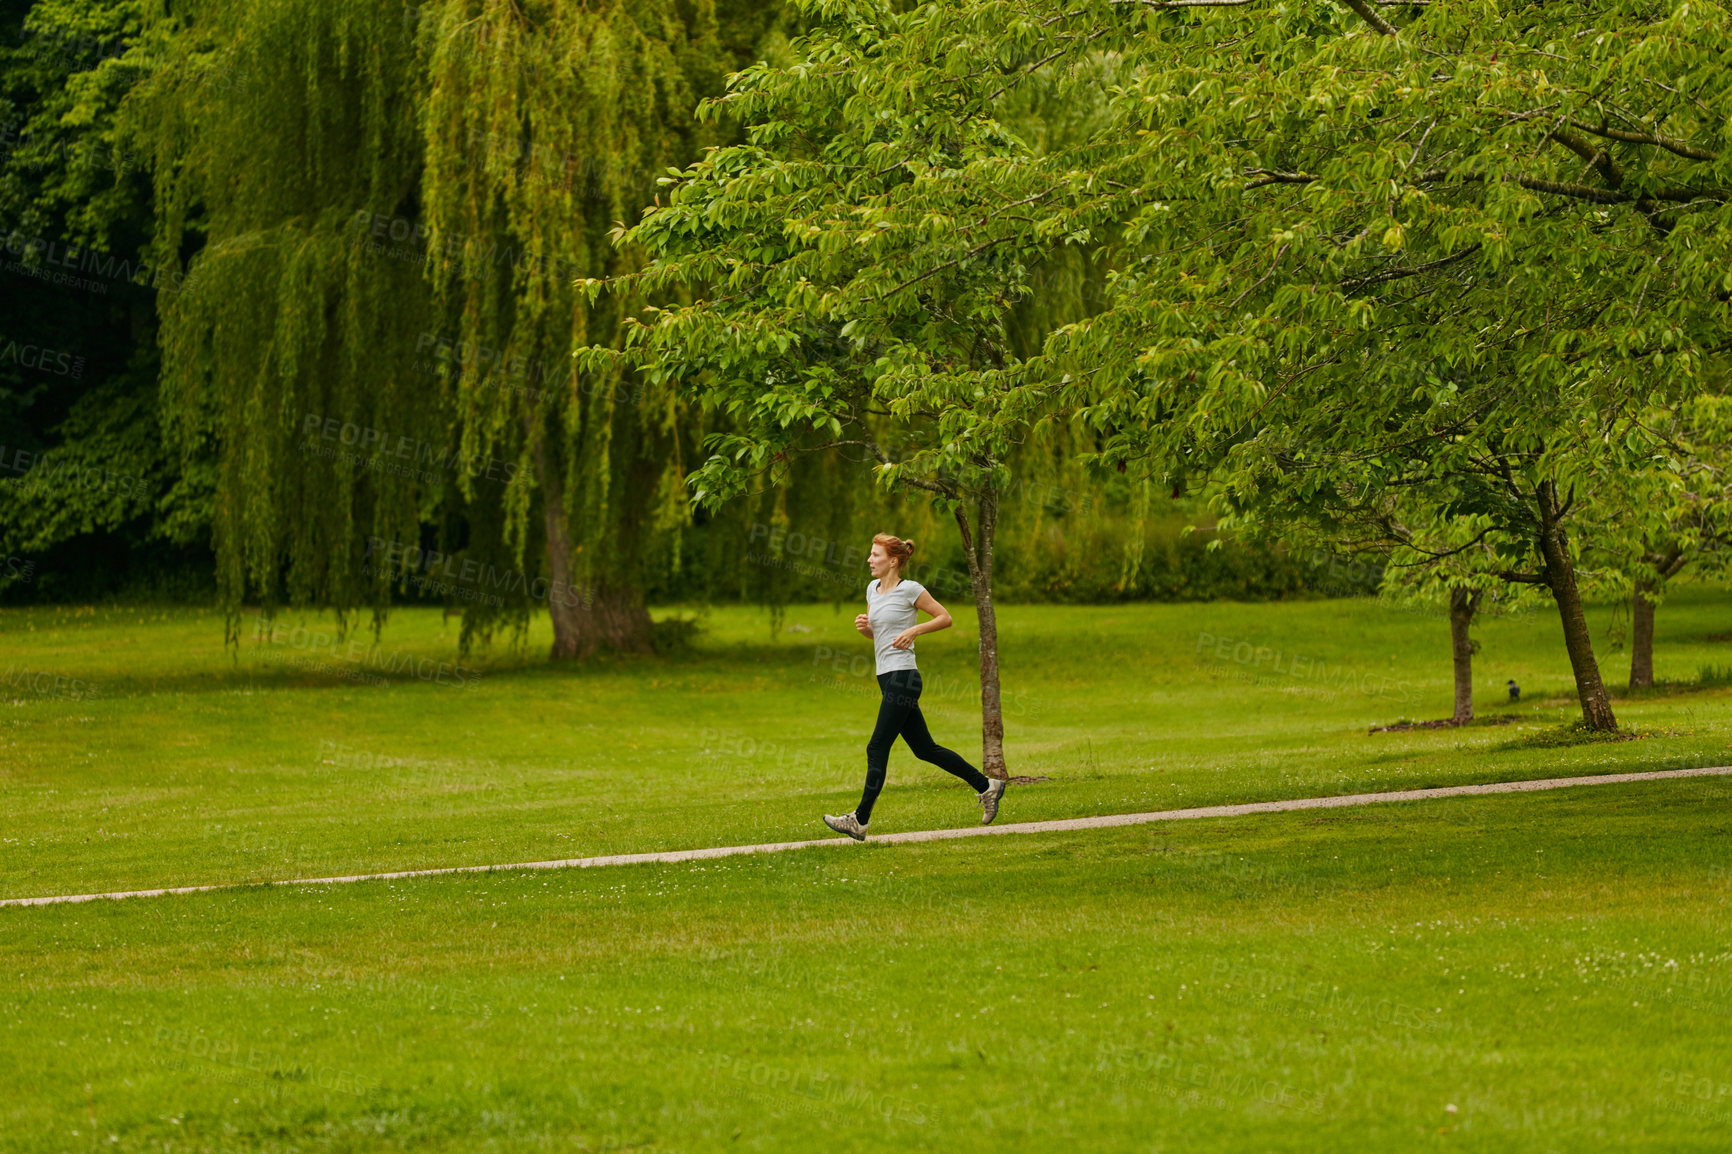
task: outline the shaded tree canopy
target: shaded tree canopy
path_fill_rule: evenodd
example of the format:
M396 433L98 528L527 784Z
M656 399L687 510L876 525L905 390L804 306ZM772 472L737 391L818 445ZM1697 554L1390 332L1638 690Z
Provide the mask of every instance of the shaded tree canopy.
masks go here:
M606 272L631 259L605 244L605 230L649 199L650 174L691 154L701 137L690 108L733 64L712 6L629 3L591 8L452 0L409 8L387 3L190 3L157 23L131 51L156 65L127 102L130 132L155 174L156 257L175 274L174 292L163 297L164 398L176 444L188 454L213 443L221 453L214 522L220 586L231 609L247 597L381 612L430 525L438 543L498 572L501 592L466 616L466 632L539 603L552 607L567 655L604 642L641 649L647 636L640 571L653 524L682 515L667 477L680 471L669 399L571 369L572 343L607 338L612 315L586 307L570 287L575 275ZM754 47L774 12L729 27Z
M867 335L902 302L945 297L940 286L972 284L975 301L1026 293L1026 269L1083 250L1108 268L1099 308L1050 330L1005 382L999 364L966 365L963 386L1033 398L1028 420L1077 413L1106 439L1094 459L1116 466L1138 461L1175 486L1208 484L1232 525L1317 516L1385 529L1400 562L1451 558L1483 575L1545 584L1558 602L1589 723L1614 726L1582 622L1576 517L1591 525L1621 483L1672 467L1651 416L1674 410L1706 387L1705 365L1726 349L1731 178L1723 148L1732 101L1732 27L1722 6L1650 0L1576 4L1284 5L1275 3L863 4L806 4L821 29L800 69L747 74L730 99L753 125L753 147L715 154L689 177L701 188L726 164L732 185L792 204L781 230L735 251L708 242L714 229L745 228L713 201L695 218L677 201L631 234L660 243L667 274L726 305L662 315L649 330L657 351L684 366L727 372L727 357L754 366L799 338L793 323L829 319ZM1065 146L1036 150L1006 129L1006 95L1040 78L1063 89L1111 66L1107 112ZM937 383L950 368L913 357L911 375ZM807 371L805 405L823 408L821 373ZM833 286L838 265L859 265Z

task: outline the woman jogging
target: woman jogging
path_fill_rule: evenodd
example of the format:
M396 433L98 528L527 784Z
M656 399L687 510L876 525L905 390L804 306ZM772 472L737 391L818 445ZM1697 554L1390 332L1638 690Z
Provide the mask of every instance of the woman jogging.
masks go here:
M917 636L951 627L951 617L921 584L900 576L915 543L886 534L876 534L867 562L873 579L867 586L868 613L856 616L855 629L875 643L877 676L882 696L876 726L867 747L867 773L862 800L854 813L825 816L823 820L832 829L864 841L873 806L885 782L889 753L896 737L901 736L914 755L965 780L979 794L983 825L993 822L1006 781L988 778L954 751L938 745L931 736L919 706L922 683L913 648ZM917 610L927 613L932 619L919 625Z

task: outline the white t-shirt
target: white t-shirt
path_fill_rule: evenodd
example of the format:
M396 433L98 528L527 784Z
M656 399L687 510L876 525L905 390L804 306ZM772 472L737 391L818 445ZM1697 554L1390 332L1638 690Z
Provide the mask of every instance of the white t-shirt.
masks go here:
M917 668L913 647L903 650L893 646L894 639L918 621L915 602L926 589L919 582L904 578L888 593L879 593L879 582L875 579L867 583L867 616L872 629L876 656L876 672L880 674L895 670Z

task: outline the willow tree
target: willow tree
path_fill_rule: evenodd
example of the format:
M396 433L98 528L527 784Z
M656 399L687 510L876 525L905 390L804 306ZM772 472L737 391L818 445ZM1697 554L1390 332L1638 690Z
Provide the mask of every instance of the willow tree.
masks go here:
M612 223L635 217L650 195L654 175L692 152L698 128L690 113L699 95L718 81L724 64L712 6L675 4L525 5L504 0L450 0L422 18L420 33L431 85L420 117L428 147L424 194L431 246L457 258L434 266L436 291L452 304L464 345L496 354L460 360L455 382L464 456L513 456L534 477L540 498L540 525L556 587L585 590L584 597L553 604L556 656L575 655L599 643L623 650L649 650L651 625L643 599L645 545L652 529L677 525L686 513L678 475L677 395L615 373L574 371L569 358L573 347L614 338L615 301L593 308L573 290L573 279L629 271L634 257L607 242ZM506 534L519 553L529 536L531 509L526 488L507 501ZM559 365L541 387L501 387L502 365ZM511 278L471 275L502 244L514 254Z
M370 235L375 213L390 226L416 197L421 152L416 125L404 115L404 94L417 91L415 54L375 12L351 5L194 4L163 17L129 54L149 63L149 75L127 102L138 149L154 170L158 257L176 291L161 295L164 407L173 437L188 453L212 441L220 448L213 530L220 587L232 616L245 597L331 605L341 614L368 603L383 608L390 584L362 573L367 538L418 541L422 512L447 498L448 481L331 460L337 454L376 453L382 438L407 438L415 446L445 446L451 413L434 383L413 371L415 338L435 313L420 263L398 258Z
M711 6L658 1L587 6L436 0L423 4L195 0L163 15L137 51L153 70L130 104L136 140L150 152L157 187L158 253L185 284L163 300L164 396L183 446L215 441L221 460L214 533L223 593L232 612L246 597L382 612L428 542L506 577L466 611L464 641L505 613L519 620L543 603L553 615L556 658L584 654L599 645L646 650L650 636L638 572L656 526L676 514L671 400L616 378L577 375L567 356L573 343L610 339L613 316L587 307L569 285L574 276L615 271L623 258L602 241L606 227L650 198L652 173L694 148L691 107L729 65Z

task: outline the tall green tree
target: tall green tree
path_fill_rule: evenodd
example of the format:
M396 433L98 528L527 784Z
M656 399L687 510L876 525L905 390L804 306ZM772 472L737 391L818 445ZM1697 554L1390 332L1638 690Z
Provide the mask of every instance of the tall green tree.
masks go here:
M1630 524L1624 536L1625 555L1614 559L1629 576L1631 605L1631 661L1629 685L1632 689L1653 687L1654 613L1670 582L1684 572L1721 573L1726 569L1728 545L1732 543L1732 405L1719 390L1696 398L1674 414L1655 414L1649 425L1666 433L1672 466L1649 490L1627 492L1630 508L1663 511L1660 517L1619 518Z
M1107 452L1148 453L1171 475L1216 473L1229 517L1349 515L1383 531L1432 573L1542 585L1556 602L1587 725L1616 728L1583 614L1578 568L1582 525L1636 474L1665 467L1664 447L1640 417L1699 391L1707 359L1726 344L1731 176L1721 148L1732 106L1732 27L1722 6L1690 3L1439 3L1422 7L1147 4L1135 80L1125 86L1115 163L1095 169L1097 180L1136 190L1110 309L1056 336L1047 353L1073 373L1094 418L1121 431Z
M744 124L745 142L714 150L667 181L668 199L618 236L624 249L642 248L652 260L642 272L589 283L598 301L610 290L656 301L628 323L624 350L597 345L581 359L586 372L635 371L659 385L678 386L708 410L727 414L735 427L708 438L710 455L689 480L700 504L724 504L764 478L777 483L800 454L846 451L888 488L919 491L953 516L961 539L978 619L985 773L1006 777L993 577L996 530L1013 447L1050 424L1056 383L1042 369L1038 340L1018 347L1014 311L1030 295L1033 267L1053 246L1025 226L1057 190L1027 163L1034 150L996 115L1011 85L967 56L936 59L915 49L931 11L810 5L816 29L796 45L797 64L748 68L703 114Z
M213 452L219 460L213 528L220 591L232 615L245 600L331 605L344 617L361 605L383 611L392 581L378 566L367 572L367 540L418 542L422 518L450 499L450 408L435 379L415 370L417 334L439 328L413 211L421 167L420 137L410 111L418 86L415 48L385 5L192 4L162 14L130 52L150 69L127 103L133 146L149 163L155 183L155 256L179 289L161 301L164 401L171 443L185 455ZM408 445L407 460L381 454Z
M614 317L588 308L570 285L575 276L609 272L625 259L602 241L606 227L649 200L653 172L688 157L698 143L690 107L762 32L774 9L728 21L726 44L710 4L521 4L482 0L435 0L410 8L394 3L193 2L164 14L137 52L157 65L128 105L133 134L155 176L157 257L185 280L163 307L164 393L177 443L188 452L213 445L220 461L214 530L221 588L231 611L247 598L382 612L430 547L499 576L465 612L464 640L544 605L554 617L554 657L649 646L640 572L658 526L679 516L671 401L628 380L577 375L568 357L573 342L609 339Z
M1272 0L1151 0L1145 3L879 5L817 1L806 6L824 30L799 70L748 76L732 104L754 128L750 148L713 156L687 183L695 191L630 234L666 259L657 285L714 295L647 325L641 338L671 368L689 347L741 382L790 349L800 367L784 415L829 417L803 325L834 322L834 339L879 335L880 313L910 298L942 312L952 286L968 286L968 301L1015 298L1031 267L1070 249L1099 254L1109 271L1102 307L1045 335L1035 355L1008 360L1021 421L1080 410L1105 439L1094 459L1109 469L1141 460L1168 484L1216 476L1228 519L1282 518L1337 502L1337 514L1376 519L1383 487L1401 486L1407 512L1391 538L1432 576L1543 586L1556 603L1587 725L1616 728L1582 610L1580 521L1616 485L1665 466L1665 448L1640 417L1701 390L1706 361L1726 346L1731 175L1723 148L1732 101L1732 26L1722 5L1666 0L1285 5ZM1041 76L1059 85L1114 61L1109 113L1067 146L1037 151L1004 130L1005 95ZM935 384L950 379L937 355L956 309L912 339L898 331L866 354L885 376L904 363ZM752 216L748 190L788 211Z
M552 602L556 657L576 656L597 645L647 652L652 638L643 593L651 535L683 524L676 394L619 373L572 371L572 347L614 338L615 301L594 308L574 291L573 280L631 268L635 257L607 243L612 222L632 217L649 200L654 174L692 154L703 136L690 113L699 96L715 87L726 63L713 7L615 3L594 9L560 4L529 6L489 0L431 6L420 28L431 83L421 118L428 149L424 194L431 246L465 258L434 265L436 291L451 305L464 343L498 351L497 362L558 365L544 388L499 388L497 365L466 359L453 381L465 455L511 456L534 478L550 571L556 587L584 590L584 597ZM465 268L503 243L520 255L510 277L474 277ZM520 543L528 532L528 501L507 500L506 536Z
M0 492L0 589L19 582L18 594L46 597L96 596L165 579L179 563L199 564L209 515L208 461L197 458L184 467L162 448L156 385L155 270L139 258L151 226L150 182L121 139L117 109L145 72L122 58L149 20L141 0L45 0L0 7Z

